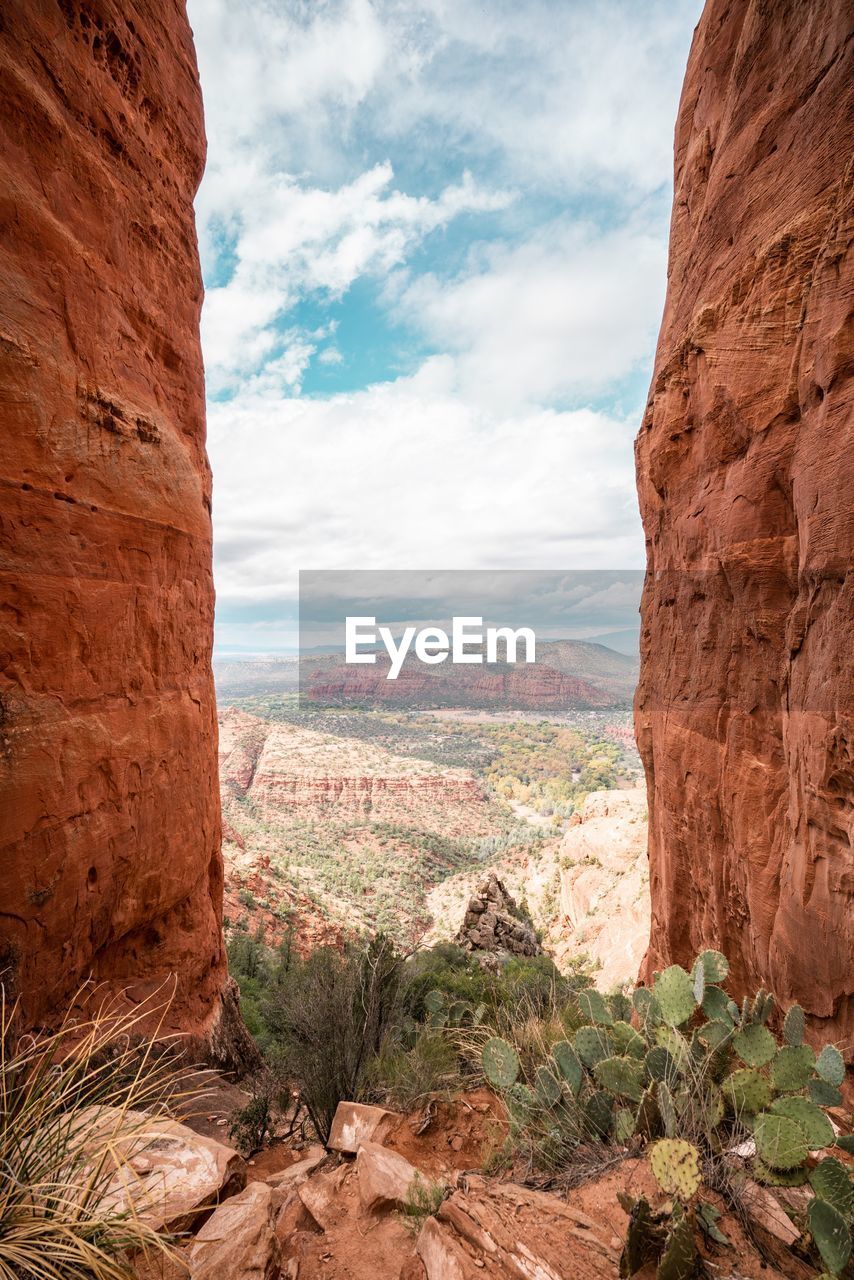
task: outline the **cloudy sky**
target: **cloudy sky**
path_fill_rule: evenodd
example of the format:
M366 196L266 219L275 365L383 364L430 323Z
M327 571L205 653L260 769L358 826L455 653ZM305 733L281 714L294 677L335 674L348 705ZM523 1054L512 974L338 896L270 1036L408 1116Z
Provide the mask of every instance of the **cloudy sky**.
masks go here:
M681 80L701 0L189 0L205 100L209 152L196 210L207 294L202 330L208 384L209 448L214 471L218 646L268 651L291 646L298 569L628 568L644 562L633 479L632 443L645 398L664 293L673 129Z

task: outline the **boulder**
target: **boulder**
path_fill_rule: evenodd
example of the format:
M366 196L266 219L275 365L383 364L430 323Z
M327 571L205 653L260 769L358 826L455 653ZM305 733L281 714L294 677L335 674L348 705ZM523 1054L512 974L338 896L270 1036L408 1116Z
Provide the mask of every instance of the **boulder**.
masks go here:
M542 949L530 920L524 919L514 899L503 883L494 872L490 872L477 894L470 899L462 925L455 940L460 946L469 951L491 954L502 953L529 956L540 954Z
M178 1232L190 1231L211 1209L245 1187L247 1172L245 1161L236 1151L173 1120L146 1116L143 1112L123 1112L113 1108L91 1108L86 1128L86 1144L92 1148L93 1159L97 1159L99 1148L109 1139L114 1145L114 1172L105 1191L105 1201L117 1212L131 1207L139 1217L157 1229Z
M327 1145L330 1150L348 1154L355 1154L363 1142L382 1142L395 1121L399 1119L398 1114L379 1107L344 1101L338 1104Z
M274 1232L273 1191L266 1183L251 1183L247 1188L218 1208L198 1232L188 1254L188 1260L191 1280L273 1280L279 1273L280 1254L278 1241Z
M373 1211L391 1206L402 1208L407 1201L413 1185L420 1175L413 1165L399 1154L375 1143L366 1142L360 1147L357 1155L355 1168L360 1203L363 1210Z
M324 1148L318 1145L311 1148L308 1155L285 1169L270 1176L265 1181L277 1192L285 1191L289 1193L302 1184L327 1157L327 1153Z
M297 1194L303 1206L319 1229L325 1231L334 1225L341 1216L342 1206L340 1195L343 1181L351 1171L351 1166L343 1165L335 1169L317 1175L305 1181L297 1190Z

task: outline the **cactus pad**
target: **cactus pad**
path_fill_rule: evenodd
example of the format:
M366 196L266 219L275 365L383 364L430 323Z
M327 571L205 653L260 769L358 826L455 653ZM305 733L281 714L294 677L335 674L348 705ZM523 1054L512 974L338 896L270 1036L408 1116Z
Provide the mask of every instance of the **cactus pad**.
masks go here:
M804 1011L800 1005L794 1004L789 1009L785 1017L783 1025L783 1037L786 1044L796 1048L803 1043L805 1029L805 1018Z
M819 1077L829 1084L835 1087L841 1086L845 1078L845 1065L843 1057L839 1050L834 1045L826 1045L822 1050L815 1065L815 1069Z
M707 1018L711 1020L719 1020L732 1024L732 1019L728 1009L730 1000L726 993L720 987L706 984L705 991L701 1007Z
M804 1131L797 1122L787 1117L769 1112L763 1112L755 1119L754 1134L758 1155L763 1162L773 1168L785 1170L803 1164L808 1154L809 1147Z
M793 1169L784 1171L772 1169L762 1161L757 1159L753 1166L753 1174L757 1181L769 1186L786 1187L802 1186L807 1179L807 1171L805 1166L797 1166Z
M849 1223L854 1222L854 1185L847 1167L833 1157L828 1157L820 1162L809 1175L809 1181L816 1195L830 1203Z
M745 1068L733 1071L723 1082L722 1093L736 1115L757 1113L767 1107L771 1101L771 1090L767 1080L755 1069Z
M514 1084L519 1073L520 1065L518 1056L512 1046L502 1038L494 1037L486 1042L482 1054L482 1062L484 1073L488 1081L493 1087L504 1090Z
M617 1097L639 1102L643 1094L643 1065L635 1059L626 1057L613 1056L596 1063L593 1068L593 1073L597 1082L602 1088L610 1091Z
M609 996L607 1001L608 1007L612 1015L615 1020L626 1021L631 1017L633 1007L630 998L621 992L616 992Z
M649 1160L652 1171L659 1185L666 1195L674 1196L685 1202L691 1199L701 1186L700 1161L699 1152L694 1145L682 1140L665 1138L657 1142L650 1148Z
M773 1034L763 1025L753 1023L736 1032L732 1042L736 1053L743 1063L750 1067L759 1067L768 1063L774 1058L777 1051L776 1043Z
M610 1093L603 1091L594 1091L587 1099L585 1105L585 1113L590 1130L598 1137L604 1138L610 1133L613 1122L613 1098Z
M620 1020L615 1022L609 1033L616 1050L619 1054L641 1059L645 1057L647 1049L646 1042L638 1032L625 1021Z
M677 1114L672 1092L666 1083L662 1082L658 1085L656 1097L664 1131L667 1138L675 1138L677 1123Z
M691 972L691 976L694 998L697 1005L701 1005L704 997L706 984L705 973L702 963L698 958Z
M578 1002L582 1017L591 1023L602 1026L611 1026L614 1020L601 993L594 988L589 988L579 993Z
M797 1092L804 1088L812 1075L815 1064L815 1054L809 1045L783 1046L777 1054L771 1066L771 1080L775 1089L781 1092Z
M652 1085L645 1090L640 1102L635 1119L634 1133L647 1139L651 1139L660 1135L663 1129L660 1111L657 1103L655 1085Z
M817 1077L810 1080L808 1086L811 1100L818 1106L827 1107L836 1107L842 1104L842 1095L839 1089L823 1080Z
M686 1215L677 1216L674 1212L671 1228L665 1242L665 1246L656 1273L657 1280L688 1280L696 1274L696 1250L691 1219Z
M817 1197L808 1205L808 1218L811 1233L827 1270L834 1275L839 1275L845 1268L851 1256L852 1247L851 1234L847 1223L838 1210L822 1198Z
M729 973L729 964L725 956L720 952L713 950L704 950L697 958L697 963L702 964L706 983L710 984L724 982Z
M727 1020L726 1022L715 1019L704 1024L698 1031L699 1038L711 1050L716 1050L733 1037L733 1024Z
M552 1046L552 1055L560 1075L568 1085L573 1095L577 1096L580 1089L584 1074L582 1065L575 1051L568 1041L559 1041Z
M424 997L424 1008L430 1013L440 1012L444 1007L445 999L442 992L435 989L430 989Z
M820 1108L806 1098L799 1096L788 1096L777 1099L770 1108L774 1114L783 1115L799 1124L802 1129L811 1150L825 1147L833 1144L834 1138L833 1128L828 1118Z
M645 1067L650 1079L655 1080L672 1082L676 1079L678 1072L676 1063L665 1047L656 1044L648 1053L645 1058Z
M585 1026L578 1029L574 1038L574 1045L575 1051L581 1060L588 1068L592 1068L595 1063L611 1056L613 1052L613 1047L609 1034L603 1029L591 1026Z
M534 1091L537 1100L541 1106L547 1109L555 1106L561 1097L561 1085L555 1074L546 1066L539 1066L536 1071Z
M616 1142L622 1144L627 1143L634 1134L635 1118L631 1111L625 1108L619 1108L616 1113L613 1126L613 1137Z
M689 1020L697 1006L691 978L681 966L673 965L657 975L654 984L654 994L664 1020L671 1027L678 1027Z

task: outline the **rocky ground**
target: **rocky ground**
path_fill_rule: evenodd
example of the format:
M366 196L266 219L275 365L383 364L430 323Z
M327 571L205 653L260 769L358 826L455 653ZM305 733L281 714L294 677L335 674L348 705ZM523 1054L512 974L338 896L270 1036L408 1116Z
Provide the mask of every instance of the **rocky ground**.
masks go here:
M327 1148L298 1141L284 1143L246 1162L223 1141L227 1119L234 1092L226 1086L208 1099L213 1111L192 1121L193 1127L160 1121L154 1148L132 1159L146 1198L137 1202L149 1220L186 1233L180 1248L181 1263L138 1264L140 1280L174 1280L188 1272L192 1280L471 1280L617 1280L628 1217L618 1199L620 1193L660 1200L647 1160L632 1150L617 1151L581 1185L568 1190L543 1190L481 1171L507 1131L500 1102L487 1090L476 1090L408 1116L347 1102L340 1105ZM718 1225L731 1244L699 1240L708 1275L733 1280L805 1280L816 1273L798 1257L798 1191L772 1193L749 1184L756 1192L743 1198L742 1212L734 1213L715 1196L704 1193L723 1212ZM646 1280L654 1273L648 1268L635 1274Z

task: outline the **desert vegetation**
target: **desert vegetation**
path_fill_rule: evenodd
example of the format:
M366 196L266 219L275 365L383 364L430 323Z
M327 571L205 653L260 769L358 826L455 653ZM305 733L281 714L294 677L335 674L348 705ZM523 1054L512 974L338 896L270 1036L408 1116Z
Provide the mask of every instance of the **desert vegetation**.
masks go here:
M767 991L737 1004L727 992L728 961L715 950L700 954L690 972L675 965L656 975L652 987L601 994L584 966L562 976L546 955L484 965L451 943L403 956L386 937L351 946L341 954L317 951L306 960L269 953L260 938L232 941L232 967L251 1000L272 1069L297 1086L317 1133L325 1137L338 1101L350 1098L408 1110L488 1084L504 1102L508 1124L488 1159L489 1170L540 1187L575 1187L631 1157L647 1156L660 1196L624 1197L629 1223L622 1274L631 1275L652 1259L662 1280L687 1280L698 1267L697 1233L719 1247L728 1243L719 1225L722 1206L741 1215L749 1188L809 1189L801 1207L803 1229L827 1275L842 1275L851 1255L854 1188L846 1155L854 1153L854 1140L838 1135L827 1112L842 1105L843 1058L832 1044L817 1054L805 1041L805 1017L798 1005L781 1012Z

